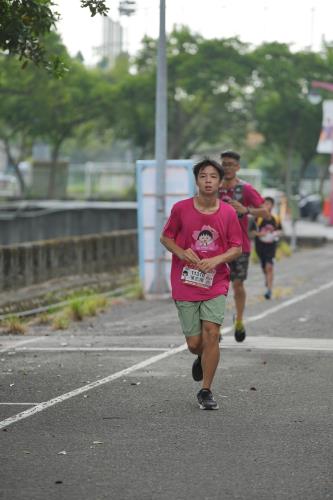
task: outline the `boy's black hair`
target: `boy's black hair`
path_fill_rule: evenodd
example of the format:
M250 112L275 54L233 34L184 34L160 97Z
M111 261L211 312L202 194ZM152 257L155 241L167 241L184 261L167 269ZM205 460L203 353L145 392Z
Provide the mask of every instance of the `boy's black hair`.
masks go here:
M221 158L222 159L226 157L231 158L239 162L241 157L240 154L232 150L226 150L222 152L220 156Z
M263 199L266 201L268 201L272 203L273 206L275 204L275 200L271 197L269 196L267 196Z
M210 158L206 158L196 163L193 167L193 171L196 181L198 178L199 173L202 169L208 166L211 166L215 168L219 174L220 180L222 180L224 176L224 171L221 165L221 164L214 160L208 159Z

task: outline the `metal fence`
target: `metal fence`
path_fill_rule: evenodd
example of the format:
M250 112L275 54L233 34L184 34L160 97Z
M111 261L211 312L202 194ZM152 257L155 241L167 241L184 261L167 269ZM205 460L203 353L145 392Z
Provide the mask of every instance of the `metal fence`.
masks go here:
M67 197L78 199L132 199L135 188L135 168L133 164L120 162L88 162L84 164L70 164L68 174L67 193Z

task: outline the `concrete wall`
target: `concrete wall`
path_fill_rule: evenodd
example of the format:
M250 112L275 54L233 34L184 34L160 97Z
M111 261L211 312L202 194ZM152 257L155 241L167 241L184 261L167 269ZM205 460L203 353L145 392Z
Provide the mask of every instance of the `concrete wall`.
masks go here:
M44 241L6 246L0 246L0 290L12 290L31 285L44 282L51 279L82 273L86 274L93 273L116 271L124 267L137 265L137 230L121 230L109 233Z
M0 245L10 245L19 243L60 238L71 236L77 236L101 233L124 229L137 229L137 214L136 203L78 203L60 202L48 204L32 204L20 206L12 206L2 207L0 211Z

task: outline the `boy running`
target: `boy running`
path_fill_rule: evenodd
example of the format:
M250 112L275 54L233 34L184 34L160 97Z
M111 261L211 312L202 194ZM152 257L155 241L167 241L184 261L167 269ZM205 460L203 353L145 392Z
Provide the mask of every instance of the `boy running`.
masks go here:
M264 296L267 300L271 299L272 295L274 268L274 260L278 241L282 233L282 227L279 217L273 214L272 211L274 204L274 199L270 197L265 197L264 205L268 212L269 213L267 217L260 217L253 221L251 229L251 234L255 236L255 249L261 264L261 265L265 278L266 291Z
M229 286L230 276L228 263L241 254L242 235L236 212L231 206L218 199L218 193L224 173L220 164L212 160L206 159L196 164L193 169L198 190L198 194L192 198L177 202L173 207L169 218L162 232L161 242L172 254L171 278L172 296L175 301L182 329L190 352L197 355L192 367L192 375L195 381L202 381L202 387L197 395L200 409L209 410L218 409L218 405L213 396L211 388L220 357L219 342L220 329L224 319L225 304Z

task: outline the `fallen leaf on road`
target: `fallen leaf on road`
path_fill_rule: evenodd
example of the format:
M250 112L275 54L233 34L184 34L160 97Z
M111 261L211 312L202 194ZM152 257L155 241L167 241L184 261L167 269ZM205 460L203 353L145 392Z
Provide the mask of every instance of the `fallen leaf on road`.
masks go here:
M59 455L66 455L67 453L64 449L63 451L56 453Z
M133 386L136 386L141 384L141 382L131 382L132 387Z
M256 387L253 386L249 389L252 391L257 391Z
M103 442L99 441L93 441L93 444L103 444Z

